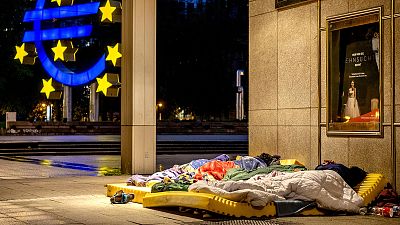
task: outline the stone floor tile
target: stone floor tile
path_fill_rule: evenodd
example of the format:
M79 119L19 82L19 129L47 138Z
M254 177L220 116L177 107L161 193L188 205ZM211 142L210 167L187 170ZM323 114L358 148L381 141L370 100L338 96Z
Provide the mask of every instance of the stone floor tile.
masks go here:
M7 213L8 216L17 218L18 217L36 216L40 215L44 215L46 214L42 211L36 210L32 210L32 209L28 211L16 212L11 212Z
M50 220L54 219L54 216L53 216L49 214L43 214L39 215L23 216L15 216L15 218L21 221L27 222L30 223L30 221L46 220Z
M54 207L48 206L36 206L35 208L39 209L40 210L47 211L55 209Z
M11 208L7 208L3 207L5 208L2 207L1 209L1 213L8 214L13 213L28 212L32 211L32 209L30 208L25 207Z
M29 221L29 224L32 225L58 225L67 224L71 224L70 222L62 220L54 219L47 219L45 220L41 220Z
M24 208L24 207L14 203L8 203L0 206L2 207L0 208L5 209L11 209L20 208Z
M24 222L13 218L0 218L0 224L3 225L24 225L29 224Z

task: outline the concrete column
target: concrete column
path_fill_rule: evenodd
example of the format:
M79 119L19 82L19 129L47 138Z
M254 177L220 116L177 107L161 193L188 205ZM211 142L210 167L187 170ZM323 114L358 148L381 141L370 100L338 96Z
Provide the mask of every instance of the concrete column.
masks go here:
M96 92L97 88L97 82L93 82L90 86L90 90L89 109L89 121L92 122L97 122L99 117L99 93Z
M63 120L66 119L68 123L72 121L72 88L69 86L63 85Z
M156 82L156 0L123 0L122 25L122 59L121 76L122 80L121 89L121 168L123 173L128 174L138 173L141 174L150 174L156 171Z

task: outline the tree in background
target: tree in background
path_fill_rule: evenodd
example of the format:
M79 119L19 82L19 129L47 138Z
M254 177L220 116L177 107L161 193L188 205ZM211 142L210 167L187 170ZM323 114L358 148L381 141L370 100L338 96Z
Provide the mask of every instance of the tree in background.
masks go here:
M11 1L0 1L0 85L0 118L4 119L6 111L16 111L18 117L25 119L40 99L40 84L42 77L38 76L40 69L38 66L21 65L18 60L14 60L15 52L15 46L20 45L25 25L21 22L26 8L30 7L32 3L30 1L18 0Z

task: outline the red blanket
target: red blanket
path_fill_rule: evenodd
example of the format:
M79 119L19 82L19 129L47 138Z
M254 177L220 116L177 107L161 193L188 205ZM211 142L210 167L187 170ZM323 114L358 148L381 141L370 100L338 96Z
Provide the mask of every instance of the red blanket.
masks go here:
M233 161L229 161L225 162L217 160L216 160L208 162L199 168L198 168L197 172L194 178L194 179L199 180L203 180L203 177L210 175L216 179L217 180L222 180L222 179L225 175L228 169L236 167Z

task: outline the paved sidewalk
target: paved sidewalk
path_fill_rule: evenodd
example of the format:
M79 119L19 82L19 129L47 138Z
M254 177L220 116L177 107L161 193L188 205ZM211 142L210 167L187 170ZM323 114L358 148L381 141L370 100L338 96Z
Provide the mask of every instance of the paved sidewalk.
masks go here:
M0 160L0 225L17 224L107 224L141 224L145 225L160 224L198 225L207 224L265 224L272 225L276 224L285 225L310 224L315 225L325 224L330 225L367 224L400 224L400 218L388 218L373 216L349 216L327 217L292 217L273 219L259 219L255 220L228 218L213 214L211 218L203 218L202 214L180 213L175 209L159 210L142 208L140 204L133 203L118 205L113 205L105 195L106 191L105 184L110 183L125 182L129 175L109 177L85 176L80 171L76 172L62 168L55 168L18 162ZM25 174L33 174L30 178Z
M191 222L199 221L198 219L190 218L144 208L139 204L131 203L123 205L113 205L105 195L105 189L104 184L115 182L124 182L129 176L119 176L117 177L71 177L38 179L6 180L0 180L0 224L36 224L40 225L49 224L184 224Z

